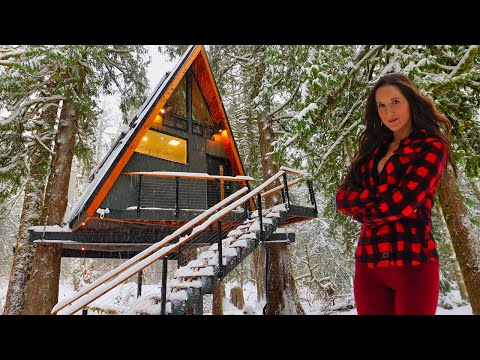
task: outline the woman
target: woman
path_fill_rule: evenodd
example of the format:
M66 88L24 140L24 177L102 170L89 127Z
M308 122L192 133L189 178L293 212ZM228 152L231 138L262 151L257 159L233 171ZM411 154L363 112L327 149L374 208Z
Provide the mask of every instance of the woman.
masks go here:
M450 121L436 110L433 101L422 95L413 82L402 74L388 74L377 80L368 97L364 115L367 127L361 135L359 149L350 166L346 177L337 192L336 201L337 209L363 223L355 255L354 295L358 314L435 314L438 302L439 288L439 259L431 229L431 214L435 193L448 160L457 174L450 143ZM440 125L445 129L444 134L440 129Z

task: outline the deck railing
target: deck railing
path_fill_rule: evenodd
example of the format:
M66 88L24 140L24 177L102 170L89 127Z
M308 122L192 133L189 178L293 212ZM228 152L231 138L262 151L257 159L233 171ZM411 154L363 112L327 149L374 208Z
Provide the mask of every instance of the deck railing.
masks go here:
M131 277L139 273L148 266L161 259L166 259L169 255L185 245L203 231L219 223L223 217L241 206L247 210L247 205L258 196L269 196L279 191L283 191L287 204L289 200L288 187L298 183L304 177L304 173L282 166L279 171L268 180L256 188L250 191L246 186L242 188L224 199L190 221L162 240L156 243L102 276L82 289L72 297L58 302L52 310L50 314L74 314ZM132 173L128 175L178 177L177 173L163 173L158 174L148 173ZM283 178L283 185L267 191L264 190L271 187L279 178ZM298 181L287 182L286 177L287 172L299 177ZM249 176L235 180L244 181L251 181ZM191 177L205 177L203 176L187 174ZM208 179L213 177L205 174ZM220 180L226 177L216 177Z

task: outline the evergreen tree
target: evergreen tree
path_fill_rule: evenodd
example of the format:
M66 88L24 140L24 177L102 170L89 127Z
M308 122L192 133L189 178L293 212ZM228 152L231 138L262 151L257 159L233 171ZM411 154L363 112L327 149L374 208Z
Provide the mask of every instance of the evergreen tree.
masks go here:
M19 175L7 175L3 177L17 183L26 175L35 177L38 188L35 192L35 206L29 206L31 214L21 223L17 245L21 243L28 247L28 243L23 230L32 225L45 224L62 224L67 204L69 178L73 156L88 160L91 154L93 131L98 113L97 102L100 94L120 93L122 111L126 120L129 109L138 107L145 98L148 85L144 69L146 48L142 46L95 46L68 45L64 46L26 46L15 51L22 54L10 57L8 65L1 74L3 86L0 90L8 114L0 120L3 126L8 126L0 135L5 136L13 128L20 140L16 143L22 151L12 151L5 162L12 164L22 155L26 169ZM30 276L32 252L22 261L17 261L18 267L13 267L7 298L6 313L22 313L26 302L31 313L48 313L55 303L58 293L58 280L61 249L56 249L50 263L45 266L37 266L32 287L36 294L25 301L25 286ZM29 146L23 139L31 135L33 126L39 126L46 143L42 142L44 149L54 156L47 163L48 173L43 163L41 171L28 169L33 157L29 155ZM51 107L61 107L60 116L50 116L48 121L39 121ZM53 275L42 279L42 274L47 274L50 264ZM23 274L19 283L13 280L19 272ZM50 177L45 190L45 182L49 171ZM48 253L53 247L42 247ZM58 130L53 132L52 120Z

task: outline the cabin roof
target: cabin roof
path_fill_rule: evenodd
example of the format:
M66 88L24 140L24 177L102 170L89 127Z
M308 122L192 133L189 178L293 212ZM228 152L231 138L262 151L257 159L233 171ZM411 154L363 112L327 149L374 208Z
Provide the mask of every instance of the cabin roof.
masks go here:
M151 114L158 105L160 99L168 99L172 90L172 83L177 83L187 70L192 67L197 76L200 70L208 74L202 74L204 82L211 82L210 91L210 104L213 104L214 109L210 109L217 114L216 118L218 122L225 126L232 141L232 148L227 150L238 175L244 175L243 167L226 115L222 102L205 53L205 49L200 45L193 45L188 48L170 73L166 73L133 117L129 120L128 129L123 130L108 153L93 171L89 179L89 183L73 208L64 218L64 223L73 228L73 224L79 218L93 216L104 197L115 181L134 150L136 138L148 129L152 118ZM200 58L200 62L193 62Z

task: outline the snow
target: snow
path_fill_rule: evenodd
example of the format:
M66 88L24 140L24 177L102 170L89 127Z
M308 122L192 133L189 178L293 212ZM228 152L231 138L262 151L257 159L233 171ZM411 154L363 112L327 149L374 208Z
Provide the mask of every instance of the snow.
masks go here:
M41 226L32 226L28 228L29 231L40 232L44 232L42 231L49 232L70 232L72 231L70 227L67 225L63 227L62 227L58 225L53 225L43 226L39 225Z
M357 315L352 296L347 296L336 300L334 304L327 303L321 299L309 293L305 289L299 288L302 298L302 305L307 315ZM245 299L245 306L241 309L234 306L229 299L231 289L235 286L239 286L238 281L225 282L226 294L223 300L223 311L225 315L261 315L265 300L258 301L256 286L251 282L247 282L242 286ZM124 143L133 136L135 129L127 126L122 137L107 158L106 162L97 168L94 178L82 197L66 219L70 219L84 209L85 204L100 181L106 174L106 169L111 167ZM122 312L136 301L137 284L133 282L126 282L110 290L108 295L115 298L115 302L110 302L107 311L113 311ZM180 268L177 275L212 275L218 260L217 254L212 251L202 253L200 258L190 263L188 268ZM233 255L237 252L232 247L246 247L248 242L257 238L253 233L244 233L239 229L259 230L259 220L254 220L249 224L228 233L231 238L223 239L222 244L232 246L225 249L224 256ZM472 315L471 305L457 305L461 303L458 291L453 291L441 300L442 305L451 308L437 307L437 315ZM147 313L153 311L160 314L160 304L158 303L159 285L144 285L142 289L143 311ZM98 308L100 313L105 304L102 294L108 287L101 285L95 288L84 299L90 300L96 297L89 305L90 309ZM351 124L322 155L320 167L333 151L343 140L350 131L359 128L360 119ZM167 82L158 84L131 123L138 127L152 103L152 96L158 93L162 87ZM56 226L33 226L27 230L39 232L71 232L69 226L62 227ZM78 292L73 290L69 284L60 283L59 300L62 302L75 296ZM464 54L462 59L456 66L449 69L450 74L444 76L454 77L465 62L472 51L476 50L477 46L471 46ZM0 310L4 306L6 293L8 285L8 278L0 276ZM464 219L463 225L467 227L471 238L478 238L478 231L468 219ZM185 281L176 283L175 287L200 287L202 282L194 280L189 282ZM185 289L169 294L170 300L184 300L187 296ZM180 176L172 172L143 172L136 175L153 176ZM312 103L296 116L302 119L310 111L316 108L316 104ZM127 276L140 268L140 262L125 272L119 280L127 280ZM180 173L184 176L218 178L204 173ZM308 81L300 88L301 96L304 101L308 96ZM421 66L428 59L422 59L416 65L413 61L404 69ZM351 63L351 68L358 68L363 61L368 58L368 53L356 64ZM109 209L97 209L97 213L102 217L109 213ZM401 55L399 48L392 47L390 51L395 56ZM251 177L234 177L238 180L253 181ZM351 114L350 111L342 122L340 128L346 123ZM293 229L277 229L276 232L293 232ZM171 247L165 246L157 254L168 251ZM287 141L287 145L300 135L296 134ZM262 222L267 223L272 213L266 215ZM391 67L398 67L398 62L392 60ZM205 227L198 227L193 230L192 234L199 231ZM216 219L224 215L226 211L222 211L211 223ZM285 210L285 206L281 205L277 210ZM0 173L9 169L5 167L0 169ZM216 249L218 244L213 244L211 250ZM183 236L180 240L187 240L189 236ZM293 304L289 303L290 308L293 313ZM281 168L285 170L297 171L289 168ZM136 211L137 207L132 207L128 209ZM151 303L145 303L145 299L149 299ZM234 236L240 235L235 242ZM476 185L480 190L480 181ZM261 98L254 99L259 103ZM176 68L182 63L178 61ZM370 52L376 51L375 46ZM307 176L306 172L300 175ZM241 202L244 197L236 202Z
M109 303L109 310L114 309L121 312L131 306L135 306L138 312L140 303L144 313L149 313L154 312L160 315L160 304L150 303L146 302L146 299L150 299L159 298L160 290L158 286L152 285L146 285L142 287L142 298L135 299L136 283L129 282L118 288L115 295L116 300L114 304ZM242 288L244 297L245 306L242 308L238 308L233 305L230 300L230 293L232 288L241 285L236 281L224 283L225 287L225 296L222 300L224 315L262 315L265 300L258 301L255 283L249 282L244 283ZM351 302L351 297L342 302L338 302L338 309L330 312L325 310L325 303L318 299L311 298L307 301L303 300L302 305L306 315L357 315L357 311L354 307L347 310L341 310L341 306L347 303ZM451 311L438 306L436 315L472 315L472 311L470 305L454 307ZM72 295L73 291L64 284L60 285L59 298ZM179 300L185 299L187 291L183 290L170 295L170 300L174 299ZM206 295L204 301L207 304L204 307L204 315L211 315L211 305L209 302L209 295ZM101 298L90 304L90 309L102 304ZM88 314L95 314L90 310ZM335 305L331 307L335 310Z
M232 205L236 204L238 200L226 207L215 215L212 216L213 213L247 191L248 187L244 187L237 191L187 223L165 238L161 241L156 243L144 250L115 269L107 273L82 290L75 298L64 301L60 301L51 311L66 311L67 309L61 310L65 307L72 308L72 304L79 303L75 305L80 309L91 302L141 270L174 249L179 247L182 243L186 241L202 228L205 228L215 221L220 213L227 214L226 209L232 210ZM170 245L165 245L188 230L195 224L210 216L210 218L199 227L194 228L190 235L181 238L176 244ZM104 282L117 275L119 276L108 282Z

